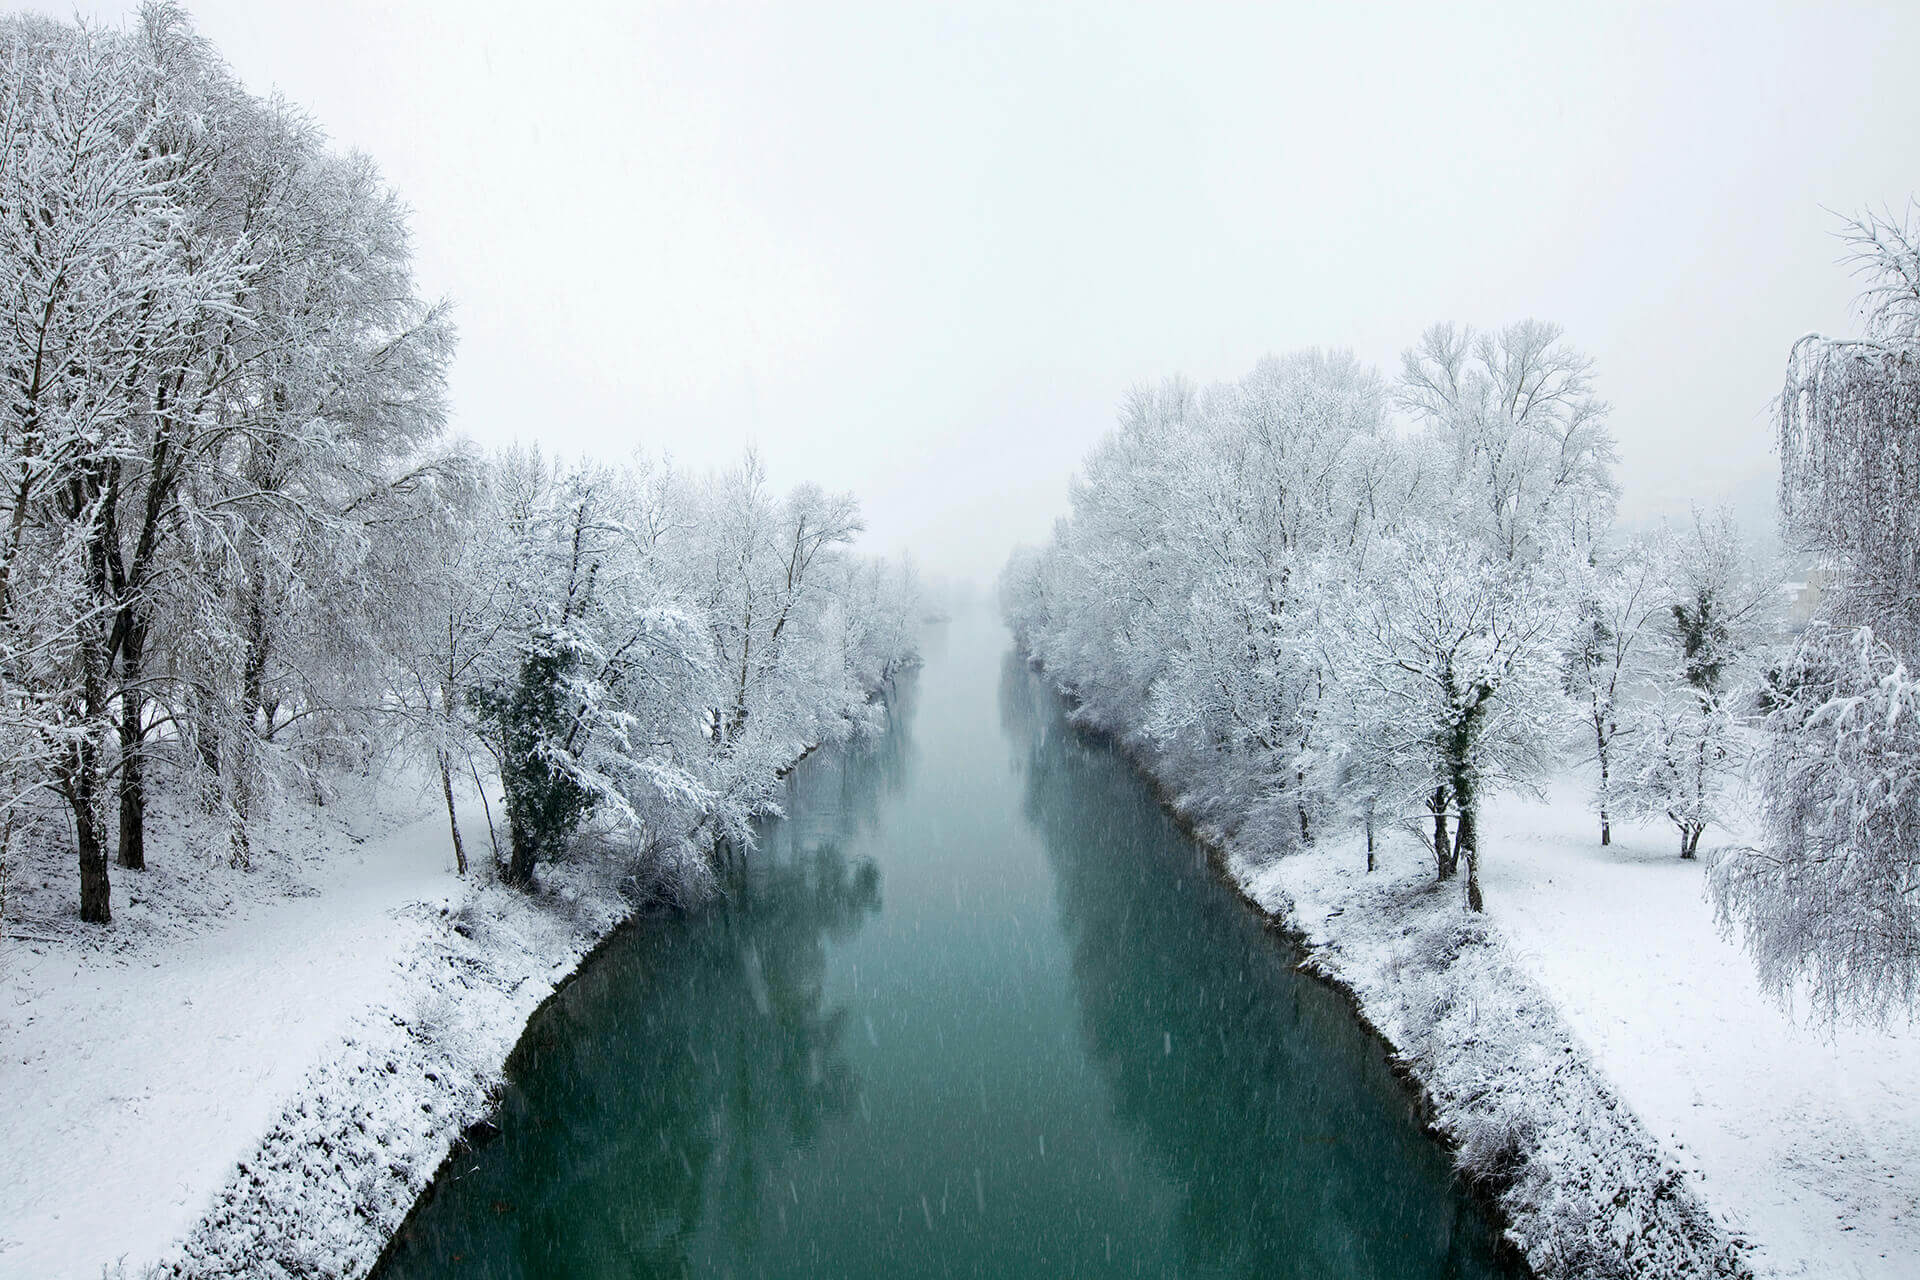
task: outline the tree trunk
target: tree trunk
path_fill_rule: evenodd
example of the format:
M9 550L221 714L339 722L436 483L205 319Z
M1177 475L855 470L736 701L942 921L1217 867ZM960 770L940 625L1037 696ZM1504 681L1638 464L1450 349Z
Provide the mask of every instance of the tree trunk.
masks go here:
M1464 861L1466 869L1466 898L1469 909L1475 912L1484 910L1478 876L1477 835L1477 822L1471 797L1464 797L1460 805L1457 828L1456 858Z
M140 691L143 669L144 627L136 625L127 629L122 650L122 683L120 727L121 772L119 782L119 828L118 863L126 869L144 870L144 799L144 697Z
M1375 869L1376 864L1375 851L1375 841L1373 817L1370 812L1365 819L1365 827L1367 862L1367 871L1371 874Z
M223 771L221 749L225 726L220 722L210 699L196 691L189 695L197 720L195 731L195 743L203 766L209 774L218 777Z
M144 870L146 866L144 852L145 814L143 745L139 726L129 727L129 722L137 721L143 714L142 700L135 695L127 694L128 709L123 712L122 736L123 750L119 783L119 840L117 860L120 866L132 870ZM129 750L126 745L130 736L134 746Z
M99 813L100 768L98 743L83 742L73 747L69 792L69 799L73 811L80 876L80 912L82 921L102 924L111 922L110 889L107 851L103 841Z
M256 715L265 709L264 683L268 660L269 639L263 587L253 586L248 593L245 641L246 649L243 670L243 694L248 725L252 726ZM262 732L271 732L274 727L270 714Z
M540 850L530 823L520 821L516 815L513 796L509 793L506 803L508 817L510 852L504 883L526 890L531 890L534 884L534 874Z
M1610 845L1610 819L1608 810L1609 782L1609 768L1604 746L1600 753L1599 815L1601 830L1600 844L1604 847Z
M537 851L530 840L522 840L516 831L513 840L505 882L511 886L530 891L534 883L534 868L537 861Z
M456 860L457 874L463 876L467 873L468 865L458 819L454 793L451 783L449 755L443 748L436 752Z
M1451 877L1455 872L1454 848L1449 838L1447 815L1447 791L1443 788L1438 788L1433 792L1428 801L1433 820L1433 845L1435 853L1438 879L1443 880Z

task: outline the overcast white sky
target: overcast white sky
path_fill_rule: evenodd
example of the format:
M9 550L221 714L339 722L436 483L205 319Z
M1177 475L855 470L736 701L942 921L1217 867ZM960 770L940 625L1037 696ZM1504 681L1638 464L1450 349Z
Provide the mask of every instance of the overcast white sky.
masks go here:
M433 3L419 0L197 0L191 11L245 81L306 105L340 142L370 152L411 203L423 284L456 300L462 337L453 383L456 429L486 442L529 436L561 452L665 449L690 466L722 464L756 441L782 484L809 478L861 494L874 550L910 548L927 568L987 578L1014 542L1038 540L1065 505L1067 480L1129 384L1179 370L1202 380L1238 375L1267 351L1346 345L1388 369L1428 322L1553 318L1598 361L1602 392L1614 403L1628 518L1684 509L1694 495L1765 511L1774 473L1766 415L1793 337L1850 328L1852 287L1824 210L1903 202L1920 186L1920 4L1127 5L785 6ZM77 11L117 20L137 4L81 0Z

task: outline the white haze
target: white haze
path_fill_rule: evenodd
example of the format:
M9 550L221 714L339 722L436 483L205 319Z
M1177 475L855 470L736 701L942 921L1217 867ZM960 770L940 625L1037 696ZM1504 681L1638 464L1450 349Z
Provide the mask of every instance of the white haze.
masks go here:
M811 479L861 495L875 551L908 548L932 572L983 578L1065 509L1068 478L1129 384L1178 371L1202 380L1239 375L1266 351L1346 345L1389 370L1428 322L1551 318L1598 361L1601 392L1614 403L1628 521L1722 499L1764 522L1775 476L1766 412L1795 336L1849 328L1851 287L1827 211L1904 202L1920 182L1911 142L1920 134L1920 6L1183 6L749 7L198 0L194 18L253 89L279 88L348 145L370 152L412 204L423 287L455 298L463 341L451 381L456 430L489 442L529 436L560 452L664 450L689 467L721 464L756 442L780 483ZM81 2L79 12L118 23L135 5Z

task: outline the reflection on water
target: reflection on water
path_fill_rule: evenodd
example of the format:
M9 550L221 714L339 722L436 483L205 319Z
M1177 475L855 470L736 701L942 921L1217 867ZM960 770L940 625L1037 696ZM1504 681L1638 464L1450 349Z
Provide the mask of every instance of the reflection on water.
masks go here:
M651 922L622 933L531 1025L510 1066L499 1139L446 1173L424 1200L381 1273L385 1277L812 1276L1162 1276L1471 1277L1495 1275L1489 1224L1453 1187L1444 1154L1422 1134L1378 1047L1331 992L1291 970L1286 952L1214 877L1120 757L1067 727L1058 700L1007 651L1001 628L982 616L934 633L924 676L896 702L894 732L866 749L818 752L789 778L789 819L769 825L730 901L693 919Z
M1493 1248L1486 1220L1447 1189L1450 1163L1422 1130L1378 1046L1335 992L1291 970L1289 953L1231 893L1157 805L1149 806L1135 772L1112 748L1069 727L1062 707L1024 663L1009 654L1002 668L1000 706L1009 735L1024 743L1024 812L1039 832L1056 881L1059 912L1070 946L1083 1040L1111 1091L1115 1118L1133 1132L1175 1188L1181 1274L1325 1277L1484 1275Z
M827 941L845 937L881 906L879 871L871 859L849 860L830 842L778 859L759 859L728 901L695 922L647 922L609 947L534 1020L508 1064L509 1084L499 1114L501 1137L444 1186L395 1243L382 1276L522 1277L677 1276L695 1272L691 1249L706 1231L730 1241L749 1241L761 1216L771 1216L763 1171L852 1105L856 1081L843 1051L847 1014L822 1000Z

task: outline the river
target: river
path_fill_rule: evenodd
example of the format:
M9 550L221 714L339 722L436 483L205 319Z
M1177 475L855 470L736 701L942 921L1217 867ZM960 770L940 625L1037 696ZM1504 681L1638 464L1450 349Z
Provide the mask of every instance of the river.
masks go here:
M1005 630L982 611L930 630L925 666L894 699L892 732L865 747L817 751L789 776L788 819L769 823L731 899L689 919L647 920L623 930L532 1021L509 1063L498 1138L441 1171L376 1273L385 1280L437 1277L896 1277L1213 1276L1413 1279L1503 1276L1488 1216L1456 1187L1445 1151L1424 1132L1380 1045L1337 994L1294 970L1292 950L1227 888L1118 752L1068 726L1062 702L1011 653Z

